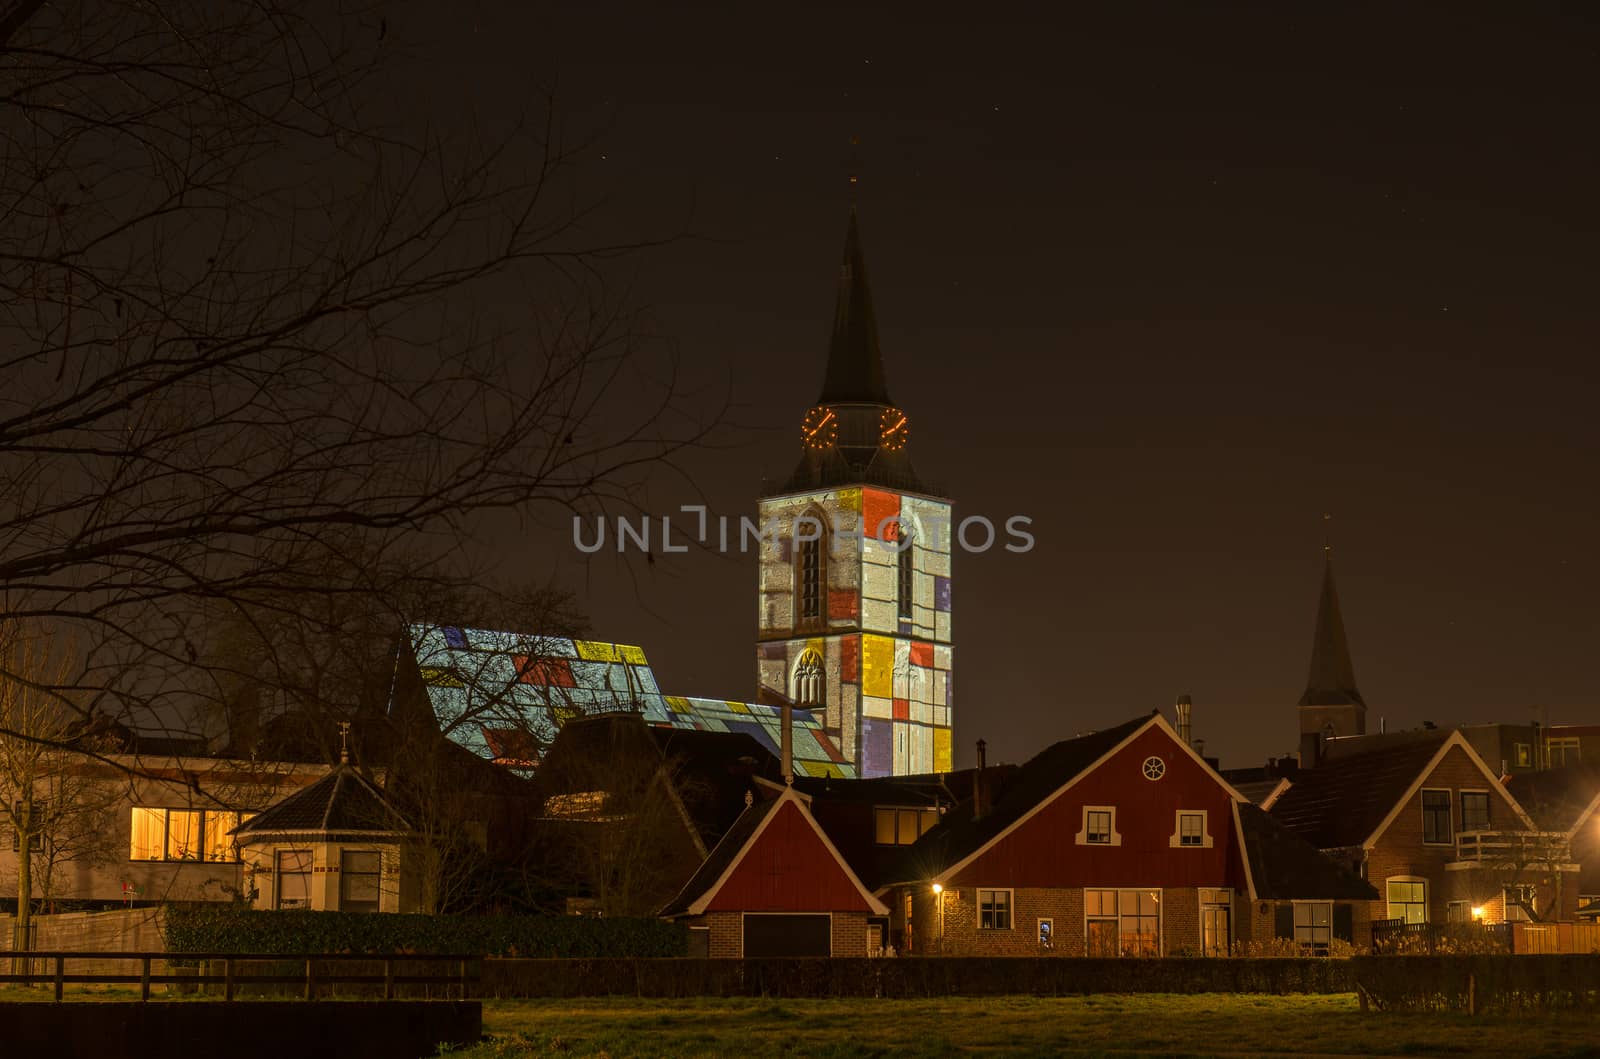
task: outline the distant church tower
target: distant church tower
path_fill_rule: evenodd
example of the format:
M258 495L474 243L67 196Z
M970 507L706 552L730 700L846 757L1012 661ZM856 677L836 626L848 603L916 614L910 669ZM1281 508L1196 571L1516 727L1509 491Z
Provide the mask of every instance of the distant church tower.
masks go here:
M949 771L952 765L951 503L930 494L913 469L909 451L910 421L888 394L856 216L852 209L848 226L825 379L818 401L801 420L801 460L780 491L760 500L760 524L774 530L762 549L759 573L757 667L759 687L813 709L842 754L866 777Z
M1316 622L1307 687L1298 704L1302 751L1331 736L1361 735L1366 733L1366 705L1357 687L1332 572L1331 553L1325 549L1325 568Z

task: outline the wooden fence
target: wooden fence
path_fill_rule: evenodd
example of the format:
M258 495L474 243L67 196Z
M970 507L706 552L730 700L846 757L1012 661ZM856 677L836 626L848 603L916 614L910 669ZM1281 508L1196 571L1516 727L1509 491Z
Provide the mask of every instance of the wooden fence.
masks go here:
M481 977L481 955L399 955L186 953L149 952L131 953L44 951L0 951L0 967L9 966L11 973L0 974L0 984L53 985L55 1001L62 1001L66 984L139 985L141 1001L149 1001L153 984L184 989L220 984L224 1001L234 1001L239 985L293 986L305 1001L315 1000L323 987L342 985L382 986L384 999L394 999L398 988L406 986L446 986L446 993L465 999ZM71 970L68 964L79 961L116 961L137 966L137 973L84 972ZM397 974L398 964L449 964L449 973ZM298 964L296 973L243 973L249 964ZM329 970L331 965L382 964L382 974ZM171 966L178 962L197 964L192 968Z

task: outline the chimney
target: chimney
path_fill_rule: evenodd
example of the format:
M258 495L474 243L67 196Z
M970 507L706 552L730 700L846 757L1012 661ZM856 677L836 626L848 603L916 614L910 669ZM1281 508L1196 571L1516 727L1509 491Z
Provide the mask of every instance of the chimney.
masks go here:
M977 766L974 776L973 811L973 820L980 819L984 813L983 797L984 793L984 774L986 763L986 743L983 739L979 739L976 744L977 754Z
M1182 743L1187 747L1192 746L1192 701L1189 694L1178 695L1175 706L1177 734Z
M1386 717L1379 716L1379 734L1386 734Z
M792 716L793 708L791 703L785 701L781 708L781 769L784 781L786 786L792 786L793 775L792 766Z

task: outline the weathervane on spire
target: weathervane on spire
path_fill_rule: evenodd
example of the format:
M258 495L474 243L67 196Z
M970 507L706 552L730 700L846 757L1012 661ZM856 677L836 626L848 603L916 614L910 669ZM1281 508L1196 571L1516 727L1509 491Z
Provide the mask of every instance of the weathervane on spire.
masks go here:
M1331 512L1323 512L1324 528L1324 543L1325 559L1331 560L1331 522L1332 516Z
M861 163L858 149L861 143L861 137L854 135L850 139L851 150L848 165L848 182L852 208L856 203L856 194L860 180Z

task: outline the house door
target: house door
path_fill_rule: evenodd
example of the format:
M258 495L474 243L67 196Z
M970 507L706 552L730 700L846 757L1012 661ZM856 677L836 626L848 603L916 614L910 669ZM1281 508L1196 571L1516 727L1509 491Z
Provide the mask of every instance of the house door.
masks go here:
M1230 909L1225 905L1209 905L1202 908L1202 940L1203 954L1207 956L1225 956L1229 955L1231 938Z

